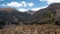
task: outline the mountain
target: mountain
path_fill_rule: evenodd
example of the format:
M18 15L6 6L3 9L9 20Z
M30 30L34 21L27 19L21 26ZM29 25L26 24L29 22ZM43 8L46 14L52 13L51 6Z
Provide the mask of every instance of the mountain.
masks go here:
M18 24L22 22L24 22L24 20L26 20L30 15L30 14L23 12L21 12L13 8L0 8L0 27L1 25L12 24Z
M25 12L32 15L37 12L35 11L29 10Z
M25 23L26 24L35 24L33 23L40 24L45 24L51 21L51 18L47 17L46 14L49 16L49 14L50 14L55 17L54 18L55 21L60 21L60 17L59 19L60 15L60 3L54 3L50 5L46 8L40 10L33 14L33 15L29 17ZM46 13L50 13L48 14ZM53 18L53 17L52 17L52 18Z
M45 24L51 21L52 20L53 20L59 24L60 20L60 3L54 3L48 6L48 7L35 12L36 11L32 11L30 10L25 12L21 12L13 8L0 8L0 25L4 24L2 25L9 24ZM52 19L53 18L55 19Z

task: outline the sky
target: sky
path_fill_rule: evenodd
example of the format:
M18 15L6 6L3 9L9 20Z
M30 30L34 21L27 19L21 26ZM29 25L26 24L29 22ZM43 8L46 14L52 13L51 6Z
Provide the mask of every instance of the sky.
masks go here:
M60 3L60 0L0 0L0 8L6 8L11 7L9 8L14 8L22 12L24 12L30 10L37 11L44 8L48 7L51 3Z

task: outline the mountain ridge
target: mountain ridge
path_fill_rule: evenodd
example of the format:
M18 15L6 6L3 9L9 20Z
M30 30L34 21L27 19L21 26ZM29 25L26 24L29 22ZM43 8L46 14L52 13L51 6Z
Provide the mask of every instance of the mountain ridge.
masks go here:
M25 23L28 24L32 24L36 23L39 24L43 24L44 22L44 24L50 21L51 19L45 16L46 13L49 12L53 14L54 15L54 19L56 19L55 21L56 23L56 20L59 21L60 21L59 19L60 19L59 17L60 15L59 16L60 12L59 14L60 10L60 3L54 3L50 5L46 8L40 10L36 12L36 13L29 17ZM58 11L58 10L59 10L59 11Z

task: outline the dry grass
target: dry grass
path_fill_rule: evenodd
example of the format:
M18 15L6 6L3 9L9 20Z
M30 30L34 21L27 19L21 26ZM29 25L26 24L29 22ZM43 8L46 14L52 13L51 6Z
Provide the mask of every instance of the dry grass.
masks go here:
M16 25L18 26L14 26L6 27L0 30L0 34L60 34L60 26L52 25Z

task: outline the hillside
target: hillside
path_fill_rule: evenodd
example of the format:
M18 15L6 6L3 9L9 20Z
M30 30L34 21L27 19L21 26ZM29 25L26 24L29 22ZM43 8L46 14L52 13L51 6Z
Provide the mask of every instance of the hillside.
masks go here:
M11 26L7 27L9 26L7 26L4 28L0 30L0 34L60 34L60 26L53 25L49 25L45 24L47 25L23 25Z
M37 11L28 10L28 11L25 12L27 13L33 15L33 14L37 12Z
M0 34L60 34L60 25L59 27L60 23L60 3L54 3L50 5L46 8L40 10L36 12L35 13L31 11L32 12L21 12L13 8L0 8ZM51 25L51 23L52 23L52 24ZM56 24L57 24L57 25L56 26Z
M34 23L37 23L37 24L42 24L43 22L44 24L51 21L51 18L49 18L49 14L48 13L50 13L50 15L52 14L53 16L52 17L54 17L54 19L56 23L57 21L60 21L59 19L60 19L59 16L60 16L60 3L54 3L48 6L47 8L45 8L38 11L34 14L28 18L26 22L25 22L26 24L34 24ZM47 13L48 17L46 16ZM50 17L51 17L51 16Z
M21 12L13 8L0 8L0 27L2 25L15 24L20 24L20 23L25 21L23 20L26 20L30 15L30 14L23 12Z
M40 24L38 25L43 24L48 24L53 23L51 24L56 24L60 25L59 21L60 23L60 3L54 3L48 6L48 7L35 12L34 12L30 10L27 12L21 12L13 8L0 8L0 26L3 26L13 24L18 25L18 24L22 25L22 24L26 25L27 24L31 25L32 23L32 25L35 24Z

